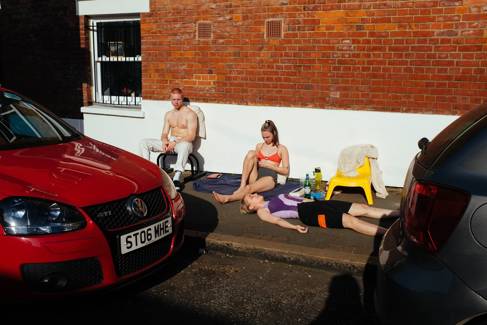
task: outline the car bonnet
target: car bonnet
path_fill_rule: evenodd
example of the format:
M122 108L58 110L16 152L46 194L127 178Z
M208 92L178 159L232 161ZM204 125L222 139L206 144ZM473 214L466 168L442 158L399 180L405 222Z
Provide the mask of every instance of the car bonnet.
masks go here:
M31 196L54 200L77 206L85 206L118 199L136 193L140 193L153 189L162 185L162 179L158 167L148 161L130 153L106 144L84 137L79 140L53 145L0 151L0 198L15 196Z

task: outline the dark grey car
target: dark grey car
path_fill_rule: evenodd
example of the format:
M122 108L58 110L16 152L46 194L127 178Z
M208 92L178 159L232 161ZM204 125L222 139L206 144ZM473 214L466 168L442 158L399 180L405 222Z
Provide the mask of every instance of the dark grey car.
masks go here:
M393 224L384 237L379 252L378 280L376 294L376 310L381 322L388 324L487 324L487 105L483 105L457 119L429 142L425 139L420 140L419 145L422 150L413 160L407 173L401 201L401 218Z

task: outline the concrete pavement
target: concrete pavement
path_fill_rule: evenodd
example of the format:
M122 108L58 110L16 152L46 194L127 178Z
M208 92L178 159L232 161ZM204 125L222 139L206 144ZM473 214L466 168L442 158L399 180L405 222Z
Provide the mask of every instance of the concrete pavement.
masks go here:
M244 255L258 255L264 258L311 266L327 267L352 272L362 272L368 263L376 264L376 254L380 239L363 235L347 229L325 229L310 227L308 234L303 234L263 222L255 214L245 215L239 213L239 202L234 202L223 205L213 201L211 194L194 191L191 181L185 185L183 192L187 210L185 221L186 235L205 239L207 249L224 251ZM400 188L388 188L389 196L385 199L381 199L374 196L374 206L384 208L395 209L399 208L400 196ZM366 203L365 198L360 189L350 191L334 195L333 199L355 202ZM380 221L383 226L390 226L392 220ZM294 223L299 223L299 220L290 220ZM376 220L366 219L372 222Z

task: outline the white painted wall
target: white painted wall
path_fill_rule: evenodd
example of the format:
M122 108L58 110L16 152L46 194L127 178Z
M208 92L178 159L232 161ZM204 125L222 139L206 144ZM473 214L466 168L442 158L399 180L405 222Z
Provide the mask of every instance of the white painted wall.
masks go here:
M134 13L149 12L150 8L150 0L139 0L135 1L131 0L76 0L77 6L77 14L81 16L82 15L94 15L117 14L127 14Z
M290 153L291 177L299 178L312 171L314 167L321 167L326 180L335 174L339 152L347 146L357 144L374 144L379 150L379 164L383 172L383 179L387 186L403 186L404 177L411 160L418 151L417 141L422 137L432 138L447 125L457 117L455 116L397 113L280 107L260 107L224 104L194 103L203 109L206 119L207 139L202 141L199 153L205 158L204 169L210 171L241 173L242 159L247 151L254 148L256 143L261 141L260 126L267 119L274 120L279 130L281 143L287 146ZM159 137L162 129L163 115L172 108L169 101L158 101L144 100L140 114L126 113L127 109L117 109L83 108L85 134L91 137L138 154L138 143L140 139L148 137ZM114 116L113 114L126 115L130 116Z

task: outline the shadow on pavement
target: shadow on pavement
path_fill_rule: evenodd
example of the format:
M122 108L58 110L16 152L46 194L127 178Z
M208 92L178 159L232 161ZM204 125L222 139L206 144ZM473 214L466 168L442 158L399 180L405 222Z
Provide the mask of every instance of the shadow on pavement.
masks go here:
M326 301L325 306L318 318L313 321L312 324L351 324L365 324L364 319L364 311L361 300L361 291L358 281L350 274L346 273L333 277L330 283L328 297Z
M379 324L375 314L374 298L376 287L377 282L376 281L377 270L378 256L380 245L382 241L382 236L374 236L374 248L370 255L362 276L363 281L363 285L364 295L363 293L364 308L367 314L370 324ZM398 219L392 218L390 219L383 219L379 220L379 224L381 227L388 228Z
M346 325L357 324L379 324L375 314L374 297L376 286L377 258L380 245L382 240L382 236L375 236L372 240L374 241L373 250L370 255L362 275L363 296L358 282L352 275L346 273L335 276L330 283L328 297L326 301L325 306L318 318L313 321L313 324L342 324ZM393 222L398 219L383 219L379 220L379 225L385 228L389 228Z
M214 205L206 200L202 199L186 193L182 193L185 203L186 208L185 225L185 229L193 230L205 233L210 233L214 231L218 224L218 212Z

